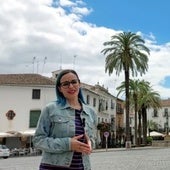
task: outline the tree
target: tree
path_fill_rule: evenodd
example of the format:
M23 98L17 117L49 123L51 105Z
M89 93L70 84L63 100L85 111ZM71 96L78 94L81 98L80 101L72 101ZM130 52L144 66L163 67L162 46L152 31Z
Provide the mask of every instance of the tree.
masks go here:
M148 57L150 50L143 44L145 43L141 36L131 32L123 32L116 35L112 36L110 41L106 42L104 42L103 46L109 46L101 51L105 56L106 54L105 65L105 72L107 72L108 70L109 75L113 73L113 69L114 70L116 71L116 75L118 75L123 71L124 71L125 81L125 95L126 118L126 140L130 142L130 136L129 115L129 83L130 71L132 74L132 76L137 76L139 71L140 75L145 74L148 68Z
M135 118L134 120L135 124L134 129L135 127L135 145L139 144L138 143L137 136L138 136L137 131L137 120L138 108L139 110L138 105L138 96L144 87L143 81L142 81L138 79L139 80L134 80L130 79L129 82L129 87L130 103L131 103L130 106L131 109L134 110ZM119 90L118 95L124 91L125 87L125 82L122 82L120 86L118 87L117 88L118 92Z
M159 124L157 123L152 120L148 120L147 123L147 124L149 135L150 137L150 131L158 131L159 129Z
M160 108L161 105L160 100L161 102L160 97L159 93L158 93L152 89L149 82L144 80L131 80L130 78L129 87L130 103L131 103L130 107L135 111L135 144L141 144L141 127L143 127L144 144L146 142L147 132L147 108L153 107L154 108ZM122 93L124 91L125 87L125 82L121 82L123 83L118 87L117 86L117 90L119 90L118 94ZM139 139L139 143L137 143L137 112L138 114L139 123L138 125ZM143 123L141 123L141 118L143 118Z
M154 91L150 85L150 83L146 81L144 81L145 83L145 87L146 89L141 92L139 97L140 97L139 103L139 107L141 111L142 115L143 125L143 137L144 143L146 146L147 142L147 109L151 108L156 109L162 108L161 107L161 100L160 96L158 92Z

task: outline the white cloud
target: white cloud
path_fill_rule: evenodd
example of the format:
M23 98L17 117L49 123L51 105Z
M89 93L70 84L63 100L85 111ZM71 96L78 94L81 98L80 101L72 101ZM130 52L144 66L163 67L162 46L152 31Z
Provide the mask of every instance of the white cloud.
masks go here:
M115 95L116 93L115 89L124 79L123 73L118 77L113 74L110 77L105 71L105 58L101 52L104 47L103 42L110 40L111 36L118 32L114 30L103 27L98 27L94 24L83 22L82 17L90 13L91 9L86 8L82 1L73 2L68 0L56 1L60 3L60 7L56 8L51 7L52 1L48 0L35 1L35 0L24 1L20 0L5 0L0 3L0 65L1 63L0 73L32 73L33 71L42 74L50 76L52 71L62 68L75 68L79 74L82 81L93 85L98 82L107 88L108 86L110 92ZM164 88L160 86L160 82L163 81L165 76L169 75L169 68L170 62L169 58L170 50L170 45L168 44L157 45L155 36L151 34L146 36L145 34L147 46L151 49L151 54L149 60L149 70L143 78L151 82L154 86L156 90L160 91L162 97L169 97L170 95L169 89ZM70 12L66 11L63 7L70 7ZM36 59L33 66L33 57L36 57ZM44 58L47 57L47 59L44 66Z
M60 5L63 6L69 6L69 7L74 5L76 4L69 0L60 0Z

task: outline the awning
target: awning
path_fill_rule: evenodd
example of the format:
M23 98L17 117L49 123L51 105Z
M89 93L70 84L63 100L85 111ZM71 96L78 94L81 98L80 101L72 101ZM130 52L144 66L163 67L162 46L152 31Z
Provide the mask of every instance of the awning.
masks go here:
M159 132L153 131L151 133L150 131L150 136L153 137L164 137L165 135Z
M5 133L8 133L12 136L10 137L21 137L22 136L21 132L17 131L9 131Z
M9 137L13 137L13 135L9 133L5 132L0 132L0 138Z
M35 129L27 129L29 130L21 131L14 131L0 132L0 138L11 137L15 137L30 136L34 136L35 133Z
M33 136L35 133L35 129L27 129L29 130L21 131L20 133L25 136Z

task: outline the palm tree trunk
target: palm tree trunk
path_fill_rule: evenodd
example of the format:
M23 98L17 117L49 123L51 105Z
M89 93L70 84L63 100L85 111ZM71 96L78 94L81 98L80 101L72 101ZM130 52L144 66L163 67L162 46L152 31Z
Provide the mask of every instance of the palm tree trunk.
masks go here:
M143 107L142 109L142 113L143 127L143 144L146 145L147 145L147 120L146 107Z
M125 69L125 89L126 93L125 91L126 95L126 139L127 143L126 144L128 145L126 145L129 149L130 145L129 147L130 139L130 133L129 118L129 95L130 97L129 92L129 71L126 71Z
M139 123L138 128L138 132L139 136L138 143L139 147L141 144L141 110L139 110L138 115Z
M137 98L135 101L135 145L137 145L138 144L137 139Z

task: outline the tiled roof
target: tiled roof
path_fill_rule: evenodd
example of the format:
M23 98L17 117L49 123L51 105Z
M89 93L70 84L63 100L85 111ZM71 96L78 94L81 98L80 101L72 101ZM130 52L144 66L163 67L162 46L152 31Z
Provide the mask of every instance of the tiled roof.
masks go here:
M53 79L37 74L0 74L0 85L55 85L55 81Z
M161 103L162 103L162 107L166 107L170 106L170 99L165 99L167 100L162 100Z
M101 94L112 95L110 96L115 97L113 95L109 93L108 89L106 89L98 84L94 86L87 84L81 82L82 86L82 88L85 88L97 94Z

